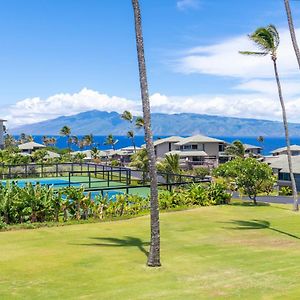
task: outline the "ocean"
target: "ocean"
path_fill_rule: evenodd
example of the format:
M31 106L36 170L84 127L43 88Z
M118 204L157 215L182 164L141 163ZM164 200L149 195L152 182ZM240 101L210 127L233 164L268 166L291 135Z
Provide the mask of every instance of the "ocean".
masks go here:
M285 146L285 137L266 137L263 143L258 142L256 137L214 137L225 141L230 143L236 140L239 140L244 143L254 145L261 146L263 149L263 154L268 155L273 150L277 148ZM131 140L125 136L115 136L115 139L118 140L116 145L116 149L131 146ZM99 149L104 150L112 148L104 144L106 136L94 136L94 140L95 144ZM56 146L60 148L67 148L67 138L60 136L56 136L57 140ZM143 136L136 136L135 140L138 147L145 143ZM291 144L296 144L300 145L300 137L291 137ZM34 140L39 143L42 143L42 136L33 136ZM72 145L72 150L78 150L78 146ZM154 139L163 138L166 136L155 136ZM80 135L79 138L83 138Z

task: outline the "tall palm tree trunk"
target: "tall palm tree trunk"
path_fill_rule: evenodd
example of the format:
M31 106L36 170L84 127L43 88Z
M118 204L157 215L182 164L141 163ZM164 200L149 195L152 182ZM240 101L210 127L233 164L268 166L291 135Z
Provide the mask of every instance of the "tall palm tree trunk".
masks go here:
M279 98L282 110L283 123L284 127L286 143L287 147L287 152L288 164L290 176L292 187L293 198L294 202L293 205L294 205L293 209L296 211L300 210L299 209L298 204L298 198L296 185L292 164L292 157L290 147L290 143L288 127L287 118L284 100L283 99L281 85L279 78L278 70L277 68L276 57L272 57L273 62L274 64L274 68L275 74L278 90Z
M284 0L285 7L287 15L288 22L289 28L290 33L292 42L296 56L298 63L300 69L300 53L299 49L295 32L294 24L293 23L293 19L289 2L289 0Z
M142 102L144 123L146 146L149 159L150 190L151 230L151 238L150 249L148 257L147 265L153 267L157 267L161 265L160 260L160 236L159 213L158 199L157 178L156 162L151 125L151 120L150 105L147 80L145 59L144 54L144 49L142 29L140 9L138 0L132 0L134 15L136 39L137 50L139 70L140 83Z

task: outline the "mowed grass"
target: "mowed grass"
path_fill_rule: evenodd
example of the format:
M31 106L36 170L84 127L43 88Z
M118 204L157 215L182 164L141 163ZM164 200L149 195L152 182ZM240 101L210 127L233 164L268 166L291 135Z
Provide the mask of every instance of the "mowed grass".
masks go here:
M149 239L149 216L120 221L28 230L23 230L0 233L0 299L300 299L300 213L291 212L290 206L279 205L252 207L240 205L205 207L182 211L161 214L161 226L162 268L149 268L145 266Z

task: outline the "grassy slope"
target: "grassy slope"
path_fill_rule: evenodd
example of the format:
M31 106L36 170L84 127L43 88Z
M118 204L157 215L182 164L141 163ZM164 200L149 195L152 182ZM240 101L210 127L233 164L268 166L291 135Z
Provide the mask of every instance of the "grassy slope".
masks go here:
M78 225L62 227L0 233L0 299L165 299L300 299L300 277L299 273L300 255L300 240L295 236L300 236L300 216L286 207L277 205L260 207L230 206L208 207L170 213L161 214L162 240L162 266L159 270L145 267L146 257L144 252L147 247L149 228L149 216L123 221ZM267 228L267 221L272 228Z

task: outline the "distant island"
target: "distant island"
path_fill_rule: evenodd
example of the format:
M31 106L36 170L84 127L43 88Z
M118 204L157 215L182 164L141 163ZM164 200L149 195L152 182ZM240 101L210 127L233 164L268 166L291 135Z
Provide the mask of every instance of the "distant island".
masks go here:
M280 137L284 136L283 127L282 123L277 121L228 117L188 113L172 114L152 113L152 125L154 135L181 135L185 136L197 134L202 134L210 136L242 136L255 137L259 136L270 137ZM19 134L23 132L34 135L56 135L64 125L72 127L72 133L79 135L84 135L90 133L97 135L106 135L110 133L116 135L125 135L131 126L126 121L122 120L119 113L115 112L110 112L94 110L70 116L63 116L54 119L13 128L10 131L14 134ZM296 137L300 137L300 124L290 123L290 135Z

